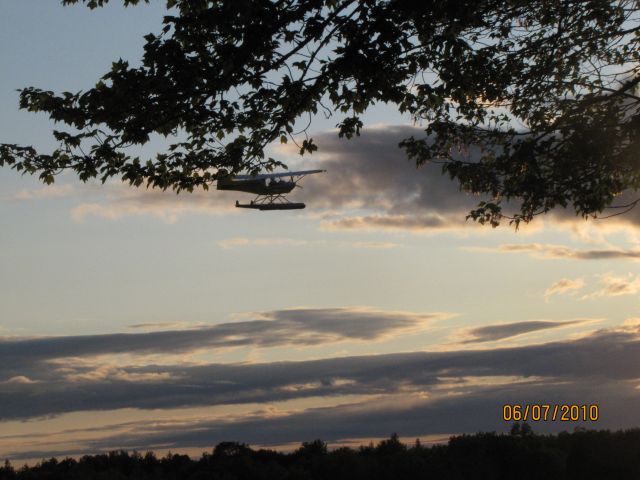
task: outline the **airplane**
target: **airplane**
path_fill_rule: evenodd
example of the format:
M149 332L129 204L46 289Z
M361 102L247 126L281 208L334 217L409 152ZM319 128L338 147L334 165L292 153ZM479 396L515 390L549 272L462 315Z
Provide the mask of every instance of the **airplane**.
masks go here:
M307 175L324 172L327 170L314 170L274 173L251 175L230 175L219 178L217 182L217 190L232 190L246 192L256 194L256 198L247 204L242 204L236 201L235 207L242 208L257 209L262 211L269 210L280 210L303 209L307 205L299 202L290 202L286 197L297 185L300 180ZM289 180L280 180L284 178L289 178Z

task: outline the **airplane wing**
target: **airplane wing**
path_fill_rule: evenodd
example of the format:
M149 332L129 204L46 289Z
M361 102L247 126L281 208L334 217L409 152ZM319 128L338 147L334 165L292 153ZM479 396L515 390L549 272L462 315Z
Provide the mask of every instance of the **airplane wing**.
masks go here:
M326 172L326 170L316 169L317 170L295 171L274 173L270 173L254 175L237 175L232 177L233 180L253 180L275 178L281 178L302 177L311 174Z

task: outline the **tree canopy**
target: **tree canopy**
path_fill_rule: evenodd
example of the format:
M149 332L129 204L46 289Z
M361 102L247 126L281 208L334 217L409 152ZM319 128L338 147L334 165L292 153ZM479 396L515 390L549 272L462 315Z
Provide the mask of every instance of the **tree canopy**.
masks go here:
M340 136L350 138L363 128L363 113L376 102L392 103L424 126L425 135L400 142L409 157L419 165L436 161L467 192L489 196L470 213L470 218L496 226L507 215L501 210L506 201L517 211L509 218L517 224L561 205L583 216L596 215L611 205L621 192L640 190L640 2L636 0L603 1L535 0L445 0L430 2L411 0L166 0L168 10L161 33L146 35L142 63L134 68L121 59L89 91L59 94L31 87L20 91L20 108L45 113L68 128L53 131L60 147L46 155L29 146L0 143L0 166L7 165L51 183L59 172L73 169L81 180L120 178L133 185L186 190L208 186L222 174L273 169L284 165L264 153L273 141L296 142L302 155L318 148L306 133L314 114L335 115ZM154 133L176 138L169 148L150 160L128 154L127 146L146 144ZM91 8L103 6L109 0L63 0L63 4L81 3ZM123 0L125 5L136 5L141 0Z
M206 479L271 480L313 479L318 480L399 480L420 478L437 479L512 479L585 480L609 478L622 479L638 478L640 471L638 452L640 445L640 429L618 431L577 429L572 433L563 432L557 435L477 433L449 437L448 443L423 446L418 440L412 447L401 443L397 436L356 449L344 446L330 451L322 440L306 442L298 449L288 453L264 449L255 450L244 444L236 442L224 442L197 458L171 452L160 458L150 451L145 454L120 450L74 458L51 458L16 470L8 460L0 470L0 480L73 479L197 480Z

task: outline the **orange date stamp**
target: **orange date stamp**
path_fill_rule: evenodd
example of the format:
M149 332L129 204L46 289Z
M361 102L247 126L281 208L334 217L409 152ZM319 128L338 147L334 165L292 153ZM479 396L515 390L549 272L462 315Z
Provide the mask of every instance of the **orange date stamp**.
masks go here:
M578 421L589 421L594 422L599 419L599 406L594 404L504 404L502 408L502 419L507 422L514 421L559 421L563 422Z

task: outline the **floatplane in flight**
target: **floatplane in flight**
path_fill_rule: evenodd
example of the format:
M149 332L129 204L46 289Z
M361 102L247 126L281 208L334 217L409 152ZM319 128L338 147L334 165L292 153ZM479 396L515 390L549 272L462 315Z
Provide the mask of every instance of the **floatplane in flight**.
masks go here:
M308 175L327 171L325 170L314 170L248 175L231 175L217 179L217 190L232 190L256 194L255 199L243 205L237 200L235 206L239 208L247 208L261 210L280 210L303 209L306 205L302 203L289 201L286 196L296 187L302 188L297 184L301 179Z

